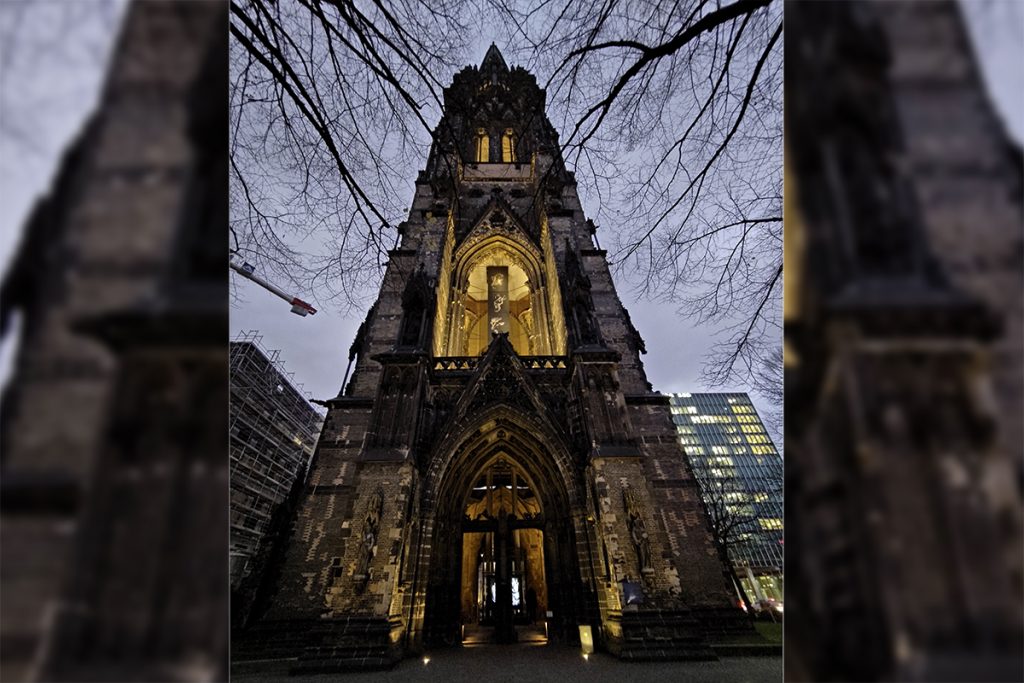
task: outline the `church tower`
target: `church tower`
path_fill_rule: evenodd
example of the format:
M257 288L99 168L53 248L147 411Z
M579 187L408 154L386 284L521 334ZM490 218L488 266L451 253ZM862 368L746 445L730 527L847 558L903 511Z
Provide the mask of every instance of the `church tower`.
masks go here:
M444 92L445 113L436 129L426 169L419 174L409 218L399 226L401 245L392 251L380 292L353 344L354 373L329 410L305 492L253 627L236 641L235 656L298 656L297 670L318 671L387 666L408 653L466 642L536 640L575 642L592 637L597 646L627 659L714 658L705 635L746 625L734 602L690 471L676 437L667 396L652 391L639 358L645 346L615 291L604 252L594 244L595 225L582 212L573 175L565 169L555 130L545 115L545 93L527 70L509 67L493 44L480 66L463 69Z

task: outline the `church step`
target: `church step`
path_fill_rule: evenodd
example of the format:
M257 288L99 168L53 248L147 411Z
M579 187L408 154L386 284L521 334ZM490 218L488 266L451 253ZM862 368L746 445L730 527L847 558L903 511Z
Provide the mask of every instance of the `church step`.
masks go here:
M690 610L681 609L669 610L648 609L650 610L622 613L620 623L622 631L621 641L614 648L619 658L629 661L713 660L717 658L706 639L701 622Z

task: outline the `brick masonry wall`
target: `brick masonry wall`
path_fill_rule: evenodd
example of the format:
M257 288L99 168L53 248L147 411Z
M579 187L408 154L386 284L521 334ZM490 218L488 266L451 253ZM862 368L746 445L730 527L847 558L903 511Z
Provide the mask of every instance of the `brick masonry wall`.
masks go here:
M188 93L197 78L220 8L208 3L196 3L185 12L173 2L150 2L128 9L97 111L61 164L46 217L37 212L26 227L29 242L44 234L44 251L28 254L42 296L25 314L24 333L14 365L3 430L4 478L58 482L73 487L78 505L88 494L88 482L97 463L115 382L115 359L100 343L73 330L82 318L129 309L154 292L174 250L193 147L187 133ZM0 679L17 680L27 675L39 636L53 624L57 595L65 586L72 542L79 524L73 514L45 513L6 518L1 525L3 546L22 550L4 554L3 664Z

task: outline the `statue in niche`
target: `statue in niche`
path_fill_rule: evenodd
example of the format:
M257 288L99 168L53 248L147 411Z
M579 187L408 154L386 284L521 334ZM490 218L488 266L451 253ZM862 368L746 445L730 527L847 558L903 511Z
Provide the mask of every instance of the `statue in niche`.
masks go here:
M634 490L627 484L623 490L623 496L627 517L627 522L631 540L636 550L639 567L641 573L652 571L650 541L641 512L641 507Z
M566 242L566 276L563 284L564 290L563 296L569 307L577 338L576 343L582 346L595 345L603 345L595 315L595 309L591 293L592 286L589 278L584 271L579 256L567 239Z
M411 275L403 293L402 303L403 313L398 342L398 346L420 348L423 343L423 333L426 326L428 314L433 305L433 295L434 279L428 276L425 271L424 265L420 263L416 271Z
M370 565L376 553L377 542L380 528L380 523L383 510L384 496L382 489L378 488L371 500L363 527L361 543L362 547L355 575L360 591L364 590L369 581L370 575Z

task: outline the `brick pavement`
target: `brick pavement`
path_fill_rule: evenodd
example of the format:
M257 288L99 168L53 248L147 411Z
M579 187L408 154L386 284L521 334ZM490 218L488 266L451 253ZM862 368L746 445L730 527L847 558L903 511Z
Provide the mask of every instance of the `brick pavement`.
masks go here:
M781 657L738 657L706 662L625 663L607 654L595 653L585 661L577 648L553 646L543 647L515 645L431 651L426 665L421 657L405 659L389 672L288 676L286 663L281 661L260 663L254 662L236 667L232 672L232 680L241 683L301 683L305 681L325 683L329 680L356 683L360 681L440 681L444 683L458 683L462 681L483 681L487 683L505 683L584 680L589 683L647 681L685 681L692 683L727 681L731 683L775 682L783 680L783 662Z

